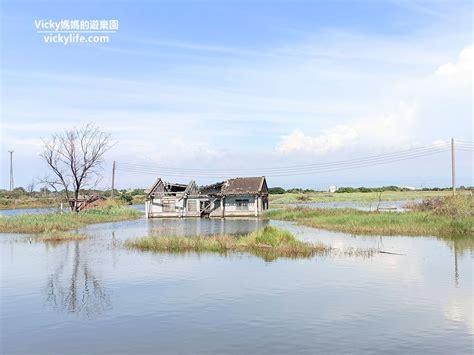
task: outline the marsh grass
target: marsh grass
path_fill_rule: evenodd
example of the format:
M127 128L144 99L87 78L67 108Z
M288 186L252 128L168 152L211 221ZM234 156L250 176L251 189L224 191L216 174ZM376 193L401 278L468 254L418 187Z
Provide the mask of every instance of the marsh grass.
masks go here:
M89 237L83 234L68 233L64 232L54 231L52 232L46 232L38 235L35 239L36 241L40 242L44 242L48 243L57 244L64 242L70 241L74 241L85 240Z
M351 209L328 209L306 208L301 207L267 211L264 217L272 219L291 221L311 227L356 234L379 235L408 235L415 236L419 235L448 236L473 236L473 223L472 202L466 202L466 197L460 197L459 202L448 198L445 204L433 210L414 210L401 213L391 212L370 212Z
M140 218L141 214L140 212L131 208L112 203L108 203L99 207L78 213L70 213L60 214L56 213L29 215L22 215L7 217L8 216L0 217L0 232L23 233L39 233L55 231L64 231L81 228L89 224L101 223L128 220Z
M234 252L246 252L263 258L268 261L274 260L280 257L291 258L307 258L317 255L325 255L332 249L320 243L308 243L298 240L289 232L273 226L267 226L249 234L240 236L224 235L214 236L180 237L173 236L163 237L145 237L140 239L127 241L125 244L128 248L146 251L177 253L195 252L199 253L206 252L213 252L222 254L226 254Z

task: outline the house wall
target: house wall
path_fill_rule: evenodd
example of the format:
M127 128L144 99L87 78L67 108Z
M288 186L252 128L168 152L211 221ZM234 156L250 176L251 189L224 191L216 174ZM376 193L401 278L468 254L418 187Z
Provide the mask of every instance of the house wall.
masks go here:
M226 196L225 201L225 211L230 213L231 212L254 211L255 209L255 196L241 195L243 196ZM238 200L240 201L244 200L248 200L248 202L247 207L243 206L238 206Z
M194 198L183 198L177 197L171 196L173 197L154 198L149 201L148 209L149 217L200 217L200 199ZM195 208L188 209L188 202L192 205L194 204Z
M259 216L263 210L268 209L268 200L264 197L258 197L251 195L242 195L240 196L226 196L224 199L224 215L222 212L222 203L220 197L214 200L214 207L209 216L212 217L242 217ZM149 201L147 205L149 217L201 217L200 204L201 201L208 201L208 198L199 198L195 197L178 199L180 197L174 197L155 198ZM171 211L165 206L173 206ZM245 207L245 200L248 200Z
M219 207L212 211L209 217L242 217L259 216L263 210L268 208L267 204L264 206L262 197L258 197L251 195L241 195L239 196L226 196L224 202L225 200L224 211L224 215L222 215L222 208L220 207L220 200L215 201ZM246 207L242 205L242 200L249 200ZM257 211L254 210L257 208Z

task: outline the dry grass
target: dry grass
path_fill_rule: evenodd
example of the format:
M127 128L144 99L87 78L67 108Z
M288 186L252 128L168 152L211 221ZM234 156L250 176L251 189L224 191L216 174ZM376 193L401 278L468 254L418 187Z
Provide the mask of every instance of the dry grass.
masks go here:
M63 232L56 231L52 232L49 232L43 233L39 235L35 238L36 241L57 244L64 242L71 241L75 241L84 240L88 239L88 236L81 234L69 233Z

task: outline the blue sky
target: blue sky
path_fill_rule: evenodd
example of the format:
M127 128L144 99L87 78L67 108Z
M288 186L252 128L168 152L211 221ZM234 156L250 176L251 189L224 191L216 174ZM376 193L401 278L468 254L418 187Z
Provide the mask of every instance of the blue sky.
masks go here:
M38 156L42 139L61 129L93 121L112 134L117 143L107 156L102 186L109 185L112 160L155 166L225 169L283 166L343 160L417 147L453 137L466 141L472 141L472 86L473 40L472 33L473 7L470 1L92 1L7 1L2 3L1 123L1 187L8 187L8 150L15 150L15 184L25 186L46 172ZM369 168L313 175L272 178L269 185L316 187L322 189L330 185L449 185L449 154ZM40 19L118 19L119 29L107 44L47 45L36 32L34 21ZM460 152L458 158L459 184L472 184L472 153ZM118 187L148 186L155 177L119 171ZM169 176L170 180L189 180ZM207 183L209 179L203 178L198 182Z

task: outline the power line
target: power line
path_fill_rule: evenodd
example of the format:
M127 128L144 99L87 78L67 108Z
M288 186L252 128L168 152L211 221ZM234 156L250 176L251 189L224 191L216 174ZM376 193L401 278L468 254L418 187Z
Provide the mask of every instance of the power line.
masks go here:
M212 172L224 171L229 172L235 171L239 172L246 171L270 171L274 170L278 171L285 170L292 170L300 168L303 169L317 167L327 167L337 165L343 165L357 161L362 162L385 158L396 157L419 152L426 152L439 149L445 149L450 147L449 143L439 144L430 146L415 148L408 150L395 152L376 155L368 157L351 159L332 162L313 164L273 167L264 167L256 169L255 168L249 169L244 168L219 170L190 168L175 168L160 166L154 166L156 169L167 170L189 172L197 172L202 171L207 172L211 171ZM142 167L149 168L149 165L141 165L139 164L122 162L121 164L132 167Z
M253 172L268 175L278 173L292 173L312 170L317 170L340 167L345 167L362 164L371 163L383 163L387 160L418 157L440 152L449 149L449 143L417 148L409 150L402 151L383 154L362 158L323 163L278 167L256 168L248 169L244 168L240 169L205 169L183 168L175 168L160 166L154 166L137 164L122 162L118 162L121 169L125 168L139 170L148 170L152 169L164 173L199 173L205 175L225 175L239 173L248 173Z
M255 170L259 173L265 173L266 176L287 176L292 175L317 173L335 171L344 170L354 168L372 166L410 159L431 155L447 151L448 149L433 151L421 154L417 154L405 155L406 156L387 159L379 159L371 161L347 163L343 165L337 165L324 168L319 168L291 170L280 172L267 172L262 169L260 170ZM140 172L160 173L179 176L186 174L192 173L192 171L168 169L148 167L134 167L120 166L119 164L118 169ZM199 176L224 176L234 174L230 172L222 171L223 172L199 173Z
M251 170L270 177L304 175L321 173L348 170L385 164L417 158L445 152L449 150L449 145L439 148L425 150L415 150L401 154L393 153L371 157L323 164L306 165L308 168L290 167L284 167L287 170L279 171L274 168L270 171L265 169ZM179 169L160 167L141 166L136 164L118 163L116 168L119 170L147 174L173 176L181 176L188 175L196 171L200 171L192 177L226 177L234 174L234 170L220 171L216 170L212 171L202 172L202 169ZM244 170L237 170L241 174ZM249 172L246 168L245 172Z

